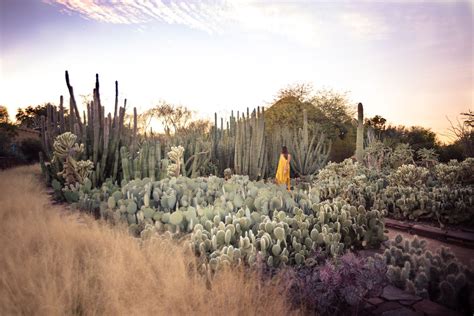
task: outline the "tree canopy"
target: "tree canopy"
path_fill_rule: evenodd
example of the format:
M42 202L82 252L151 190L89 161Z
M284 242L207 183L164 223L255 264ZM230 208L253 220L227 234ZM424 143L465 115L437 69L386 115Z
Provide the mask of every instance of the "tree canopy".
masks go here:
M9 120L9 116L7 108L4 106L0 106L0 123L7 123Z
M297 84L278 91L276 100L265 113L265 122L268 133L270 133L276 128L283 127L298 128L302 127L303 110L306 110L310 127L320 126L324 132L329 138L334 139L337 137L343 138L352 124L351 120L354 113L351 109L346 95L332 90L319 90L313 93L312 85L306 84Z
M23 109L19 107L16 114L16 119L18 124L25 127L34 129L40 127L40 118L42 115L46 117L47 111L47 107L49 103L44 103L46 104L40 105L35 106L37 107L29 106Z

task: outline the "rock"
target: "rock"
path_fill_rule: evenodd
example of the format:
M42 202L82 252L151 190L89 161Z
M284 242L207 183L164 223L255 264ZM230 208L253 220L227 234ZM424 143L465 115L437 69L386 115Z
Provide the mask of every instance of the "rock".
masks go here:
M382 303L379 305L377 307L372 313L374 315L380 315L385 312L388 311L395 310L403 308L404 307L397 302L393 302L393 301L391 302L386 302Z
M474 234L472 233L460 231L447 231L446 235L448 239L449 238L461 241L468 243L474 243Z
M423 316L423 313L416 312L409 309L405 307L402 307L402 308L391 310L384 312L380 315L385 316Z
M429 316L454 316L459 315L459 314L437 303L425 299L421 301L412 306L417 311L422 312Z
M362 308L365 313L363 314L371 314L369 313L377 307L373 305L372 305L367 302L364 302Z
M383 290L381 297L389 301L407 300L418 301L422 299L422 298L404 291L391 285L387 285Z
M446 231L442 229L435 227L423 225L413 225L412 230L417 234L431 237L440 238L444 238L446 233Z
M367 299L367 302L373 305L378 305L384 302L385 301L381 299L378 297L375 297Z

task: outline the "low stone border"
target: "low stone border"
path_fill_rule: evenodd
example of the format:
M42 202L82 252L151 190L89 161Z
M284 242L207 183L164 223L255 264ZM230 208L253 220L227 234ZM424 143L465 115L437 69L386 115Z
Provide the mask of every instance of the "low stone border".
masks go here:
M474 248L474 232L466 231L467 230L456 231L444 229L439 228L426 225L409 223L404 222L388 218L385 218L385 223L386 227L394 228L399 230L406 231L412 234L416 234L422 236L438 239L441 239L447 242L457 243L470 248Z
M386 285L380 296L370 298L366 300L363 309L363 315L384 316L458 316L460 314L445 307L439 304L406 292L391 285Z

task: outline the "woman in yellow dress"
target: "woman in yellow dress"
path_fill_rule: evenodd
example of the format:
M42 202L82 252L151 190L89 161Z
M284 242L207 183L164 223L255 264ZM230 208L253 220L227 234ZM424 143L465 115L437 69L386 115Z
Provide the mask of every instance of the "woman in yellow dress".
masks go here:
M286 184L289 191L290 189L290 166L291 156L288 152L288 150L286 146L282 146L282 150L280 156L277 170L276 175L276 183L279 184Z

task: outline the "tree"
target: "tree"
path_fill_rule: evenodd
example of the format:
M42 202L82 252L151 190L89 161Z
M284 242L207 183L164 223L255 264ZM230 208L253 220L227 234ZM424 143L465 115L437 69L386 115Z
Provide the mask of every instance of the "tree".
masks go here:
M277 99L265 113L265 121L267 132L272 133L273 129L285 126L293 128L302 128L303 110L306 110L310 126L319 125L330 139L334 139L337 137L344 137L350 127L352 118L354 112L350 109L348 100L345 94L326 89L311 93L312 89L310 84L297 84L280 90L277 94Z
M17 135L16 126L9 121L8 109L4 106L0 106L0 156L7 156L11 154L10 148L12 143L13 138Z
M179 128L177 132L178 134L183 135L202 135L207 134L210 132L212 124L209 120L202 119L198 119L190 122L185 126Z
M413 150L417 151L422 148L433 149L438 147L438 142L436 138L436 134L432 131L430 129L418 126L411 126L405 134L403 138L403 142L409 143Z
M180 105L179 106L173 105L165 101L161 101L158 105L150 109L143 113L142 119L145 124L146 129L152 120L156 119L162 123L164 127L166 135L171 135L171 129L173 129L173 133L175 133L182 128L184 128L189 122L192 116L192 111L185 107Z
M468 112L464 113L461 113L462 116L464 116L464 124L471 128L473 128L474 126L474 112L471 112L473 111L469 109Z
M374 131L374 135L378 138L380 139L382 137L382 133L385 131L385 127L386 119L379 115L375 115L374 117L366 119L365 122L365 126L372 129Z
M474 113L470 110L465 113L461 113L462 117L460 121L458 118L455 124L448 118L451 126L449 130L451 134L452 138L454 138L454 143L457 143L462 149L464 157L474 157Z
M312 85L309 83L296 83L298 84L289 85L285 88L280 89L275 98L274 103L278 101L279 100L290 97L296 99L301 102L309 101L311 97L311 93L313 89Z
M283 127L302 128L303 116L303 110L307 110L308 121L310 126L316 123L318 112L311 103L302 101L298 98L294 96L285 96L274 103L270 108L265 111L265 127L267 135L271 135L275 129L279 129Z
M51 103L47 103L42 105L38 105L35 107L29 106L24 109L18 108L16 116L17 123L22 126L28 128L35 129L40 128L40 118L42 115L46 117L47 113L47 107Z
M413 150L417 151L422 148L433 149L439 148L439 144L436 137L436 134L428 128L418 126L414 126L408 127L402 125L396 126L389 125L381 131L381 138L386 145L394 149L398 144L403 143L408 143Z
M374 117L366 119L365 121L365 125L368 127L372 127L375 130L383 131L385 128L386 119L379 115L375 115Z
M8 123L9 121L9 117L7 108L4 106L0 106L0 123Z
M317 91L312 94L312 88L310 84L296 84L298 85L289 86L279 91L276 100L265 113L265 131L267 136L271 136L276 131L284 127L288 127L292 129L302 128L303 116L303 110L306 110L309 126L313 130L319 126L327 137L332 143L330 158L331 161L341 161L346 158L350 157L353 153L355 132L353 118L355 111L351 109L350 104L347 98L346 94L326 89Z

